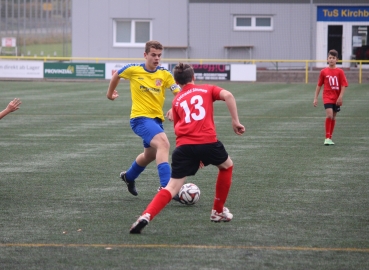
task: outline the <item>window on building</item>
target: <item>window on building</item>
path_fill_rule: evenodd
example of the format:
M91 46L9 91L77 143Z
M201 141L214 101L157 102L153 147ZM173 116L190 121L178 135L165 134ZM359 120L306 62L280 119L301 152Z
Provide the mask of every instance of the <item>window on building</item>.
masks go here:
M151 40L152 33L151 28L151 21L143 20L114 20L113 26L114 40L114 46L130 47L135 46L140 47L144 46L147 41Z
M357 60L369 60L369 25L355 25L353 26L352 27L352 46L353 54ZM367 63L362 63L365 64L369 64Z
M244 16L237 15L239 16L234 16L234 30L237 31L269 31L273 30L273 20L272 16L250 16L242 15Z

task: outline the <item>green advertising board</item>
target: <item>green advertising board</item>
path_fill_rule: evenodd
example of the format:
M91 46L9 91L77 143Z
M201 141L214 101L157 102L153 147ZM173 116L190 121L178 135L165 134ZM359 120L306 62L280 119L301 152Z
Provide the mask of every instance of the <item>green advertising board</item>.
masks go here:
M105 64L101 64L79 63L44 63L44 78L49 78L82 79L105 79Z

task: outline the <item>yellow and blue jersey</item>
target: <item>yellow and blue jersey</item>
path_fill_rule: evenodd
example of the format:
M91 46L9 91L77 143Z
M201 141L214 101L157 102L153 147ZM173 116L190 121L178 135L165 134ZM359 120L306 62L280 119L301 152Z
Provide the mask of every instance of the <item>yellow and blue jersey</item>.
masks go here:
M128 64L119 70L118 73L119 77L130 81L132 105L130 118L142 117L155 118L159 117L163 121L165 120L163 111L163 107L165 99L165 93L166 89L170 89L174 94L180 91L180 87L176 84L171 72L159 65L155 71L149 71L145 69L145 64Z

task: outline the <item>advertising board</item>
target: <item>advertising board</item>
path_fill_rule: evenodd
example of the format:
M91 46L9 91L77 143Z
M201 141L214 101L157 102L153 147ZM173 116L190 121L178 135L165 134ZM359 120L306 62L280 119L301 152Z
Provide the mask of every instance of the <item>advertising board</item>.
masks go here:
M13 61L1 60L0 63L0 78L34 78L36 79L43 78L43 75L44 63L40 61Z
M75 79L105 79L105 64L101 64L79 63L44 63L44 78L54 78Z

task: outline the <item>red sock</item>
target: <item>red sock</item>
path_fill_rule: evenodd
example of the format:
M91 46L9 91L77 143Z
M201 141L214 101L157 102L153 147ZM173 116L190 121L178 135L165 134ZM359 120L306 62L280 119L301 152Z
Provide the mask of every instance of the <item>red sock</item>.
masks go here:
M331 136L331 131L332 119L330 118L326 118L325 123L325 128L326 138L330 138Z
M232 166L227 169L223 170L219 170L219 171L216 183L215 192L215 196L214 200L213 209L217 211L218 213L222 213L223 211L223 207L225 203L231 186L233 166Z
M172 197L171 193L167 190L165 189L161 189L155 196L149 204L146 209L142 214L142 215L148 213L150 214L150 220L154 220L152 219L171 201Z
M330 136L330 140L332 137L333 133L336 121L337 120L332 119L331 121Z

